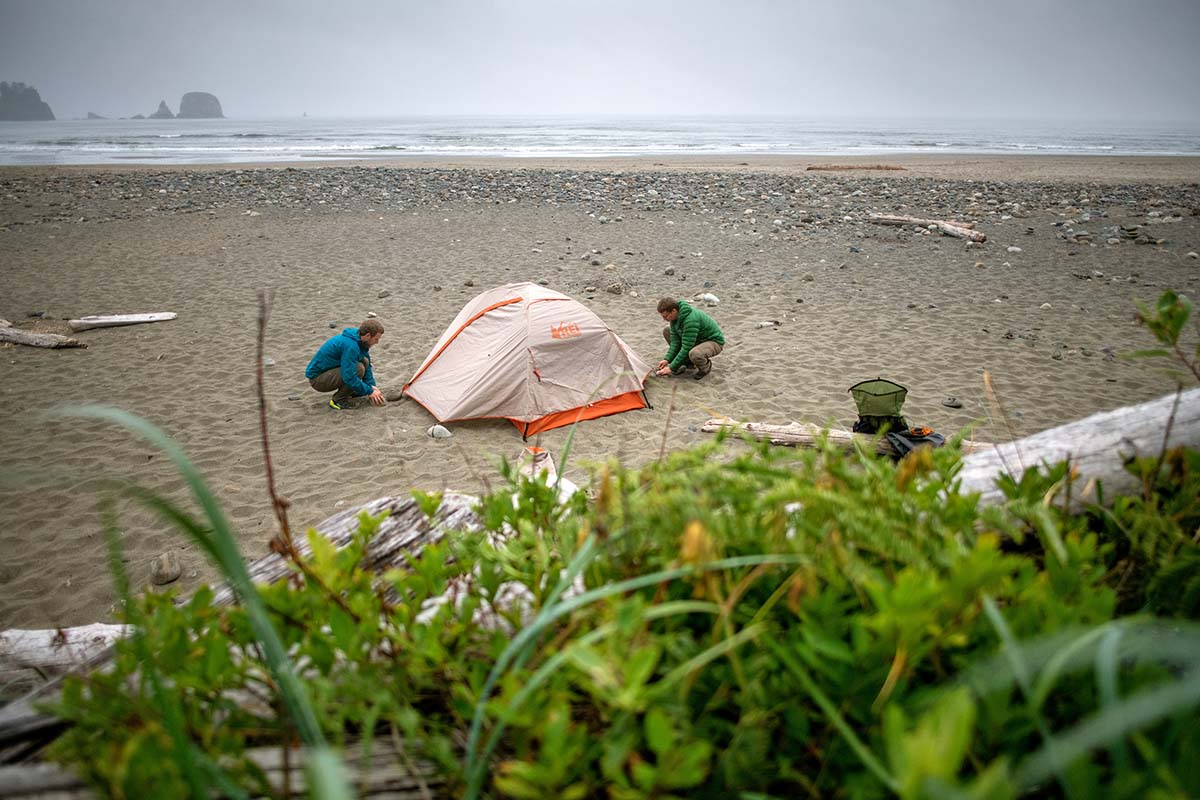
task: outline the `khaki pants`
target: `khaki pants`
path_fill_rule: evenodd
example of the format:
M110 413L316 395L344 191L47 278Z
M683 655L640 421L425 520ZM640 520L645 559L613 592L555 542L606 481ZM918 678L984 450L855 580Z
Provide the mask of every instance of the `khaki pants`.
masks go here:
M688 353L688 357L692 365L703 375L708 374L712 369L711 359L722 352L724 346L712 340L697 343ZM663 335L669 347L670 343L670 326L663 328Z
M313 389L319 392L335 392L333 399L339 405L351 399L352 393L345 385L342 379L340 367L328 370L309 380ZM357 366L357 374L360 379L365 375L366 362L361 359Z

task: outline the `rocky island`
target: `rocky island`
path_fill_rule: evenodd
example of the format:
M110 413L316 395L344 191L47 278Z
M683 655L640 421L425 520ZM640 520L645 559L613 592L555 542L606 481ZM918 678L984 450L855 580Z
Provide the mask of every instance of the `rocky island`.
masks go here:
M159 105L156 111L149 115L148 119L172 119L176 117L166 104L165 100L161 100Z
M55 117L49 105L41 99L37 89L20 82L0 82L0 121L53 121Z
M179 107L178 119L196 119L207 118L224 119L221 106L217 97L207 92L189 92L183 95Z

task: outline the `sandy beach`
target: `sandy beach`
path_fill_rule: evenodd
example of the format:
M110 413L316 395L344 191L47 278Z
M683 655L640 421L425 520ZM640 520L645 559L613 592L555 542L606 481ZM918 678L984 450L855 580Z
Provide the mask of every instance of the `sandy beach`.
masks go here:
M52 350L0 345L0 449L5 455L0 481L0 628L68 626L112 619L115 598L97 503L109 480L128 480L190 507L183 481L161 453L114 425L44 415L60 406L98 403L130 410L168 431L204 473L237 530L246 556L261 556L275 528L263 473L254 382L257 291L275 292L265 347L270 430L278 487L290 500L293 527L310 526L348 506L415 488L479 491L498 482L497 461L518 456L525 443L508 422L453 423L450 440L429 439L430 415L410 400L337 412L306 384L303 368L325 338L375 312L388 330L373 358L381 386L396 390L410 377L460 308L479 291L507 283L534 280L584 301L649 363L663 355L656 299L712 293L721 301L709 311L726 333L727 345L707 380L650 378L646 390L654 408L582 423L575 435L567 477L586 484L588 464L614 457L633 467L656 459L665 433L668 449L707 441L697 427L714 415L781 424L793 420L849 427L856 415L848 386L881 375L908 386L907 418L948 434L974 424L979 440L1004 440L1173 391L1161 363L1120 357L1154 342L1134 321L1135 300L1151 303L1167 287L1197 298L1200 271L1200 158L878 157L418 162L242 167L0 168L0 316L21 327L66 333L65 318L101 313L174 311L175 322L77 333L88 349ZM123 499L117 503L128 571L136 587L148 586L152 560L166 550L178 550L184 575L173 585L185 593L214 577L202 554L142 507ZM872 213L973 221L989 240L978 247L928 231L871 224ZM990 371L1013 428L1000 424L984 401L983 372ZM569 432L542 433L538 443L558 453Z

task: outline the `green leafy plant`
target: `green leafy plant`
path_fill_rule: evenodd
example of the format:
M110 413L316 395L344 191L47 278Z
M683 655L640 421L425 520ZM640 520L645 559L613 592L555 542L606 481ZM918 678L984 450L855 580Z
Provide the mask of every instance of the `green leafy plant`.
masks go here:
M1007 485L1008 502L988 509L954 489L960 456L947 448L897 466L863 451L848 456L829 448L801 453L718 441L633 472L610 464L596 466L594 497L563 503L542 482L517 479L479 501L484 532L450 537L380 577L362 566L380 519L363 516L351 544L339 550L310 530L311 553L292 580L253 590L302 682L323 736L337 745L360 739L368 749L404 744L395 757L432 763L440 791L453 795L655 798L795 795L1008 797L1053 786L1075 797L1096 789L1120 798L1200 789L1188 755L1196 719L1195 675L1182 659L1194 645L1192 628L1155 627L1157 659L1134 656L1146 648L1139 622L1118 617L1120 607L1187 617L1190 611L1154 605L1167 565L1195 555L1196 453L1163 460L1147 494L1077 515L1050 501L1070 476L1059 468ZM140 636L119 644L112 671L72 679L56 712L74 723L53 751L118 797L173 751L175 729L244 793L264 791L264 776L248 754L253 745L296 737L250 617L251 604L218 608L203 589L182 605L153 594L130 603ZM148 679L147 655L179 710L173 724ZM1120 562L1135 553L1146 580L1121 582ZM198 781L219 787L201 765ZM266 702L238 703L248 693Z
M1180 363L1196 380L1200 380L1200 340L1190 355L1180 341L1193 311L1193 304L1188 298L1172 290L1162 292L1153 309L1139 302L1138 306L1137 321L1151 332L1163 347L1133 352L1132 357L1169 357Z

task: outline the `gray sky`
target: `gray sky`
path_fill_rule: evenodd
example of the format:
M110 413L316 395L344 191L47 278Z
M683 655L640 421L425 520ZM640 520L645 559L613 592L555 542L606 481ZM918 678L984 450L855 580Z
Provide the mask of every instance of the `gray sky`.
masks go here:
M151 113L164 98L174 112L183 93L195 90L216 94L228 117L331 116L377 117L425 114L732 114L819 116L980 116L1200 123L1200 0L695 0L157 0L0 0L0 80L31 83L62 119L93 111L109 117Z

